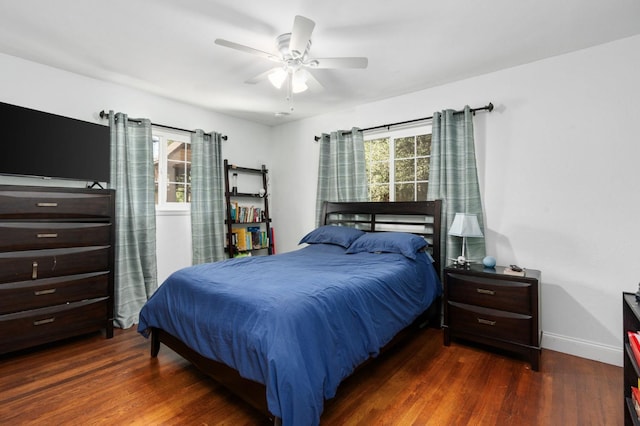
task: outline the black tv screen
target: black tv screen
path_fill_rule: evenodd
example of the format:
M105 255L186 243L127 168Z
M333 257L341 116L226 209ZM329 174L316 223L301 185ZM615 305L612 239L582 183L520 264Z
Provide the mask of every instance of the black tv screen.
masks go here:
M2 150L0 156L0 174L18 175L80 180L91 182L110 182L110 139L108 126L101 125L0 102L0 131L3 135Z

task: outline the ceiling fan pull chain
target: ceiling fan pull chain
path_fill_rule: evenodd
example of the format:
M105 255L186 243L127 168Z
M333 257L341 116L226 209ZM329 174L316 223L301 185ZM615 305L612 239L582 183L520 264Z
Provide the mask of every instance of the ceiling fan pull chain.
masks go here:
M293 73L290 69L288 72L287 79L287 101L292 102L293 90Z

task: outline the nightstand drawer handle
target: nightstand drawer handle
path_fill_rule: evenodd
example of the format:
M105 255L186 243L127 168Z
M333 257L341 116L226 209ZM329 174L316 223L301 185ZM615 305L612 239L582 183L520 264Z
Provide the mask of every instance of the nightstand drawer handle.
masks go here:
M54 289L49 289L34 291L34 295L39 296L39 295L43 295L54 294L56 291L55 287Z
M493 290L484 289L480 288L477 288L477 292L481 294L491 295L495 295L495 291Z
M39 233L35 236L37 236L37 238L57 238L58 236L58 234L56 233Z
M486 325L494 326L496 323L496 321L492 321L480 318L477 318L478 322L478 323Z
M38 202L37 205L39 207L57 207L58 205L58 203L56 202Z
M33 325L36 326L52 323L55 321L55 317L51 317L53 318L41 319L43 320L37 320L33 322Z

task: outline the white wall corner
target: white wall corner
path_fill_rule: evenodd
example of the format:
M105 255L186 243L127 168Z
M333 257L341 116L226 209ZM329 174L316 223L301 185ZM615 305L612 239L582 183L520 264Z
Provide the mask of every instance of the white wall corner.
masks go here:
M547 349L572 355L579 357L601 362L621 367L623 366L623 351L621 347L607 345L603 344L579 339L572 337L543 332L542 345L543 349Z

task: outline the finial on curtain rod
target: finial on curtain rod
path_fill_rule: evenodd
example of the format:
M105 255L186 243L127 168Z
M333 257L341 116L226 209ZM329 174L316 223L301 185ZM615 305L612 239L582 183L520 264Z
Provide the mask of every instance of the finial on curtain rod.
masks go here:
M195 133L195 131L193 130L184 129L176 127L159 124L155 123L151 123L153 126L165 128L175 130L191 133ZM109 117L109 113L104 110L100 111L99 115L101 119L108 119ZM228 141L228 136L226 135L221 135L221 139L226 141L227 139ZM128 119L131 121L137 121L139 120L132 119Z

